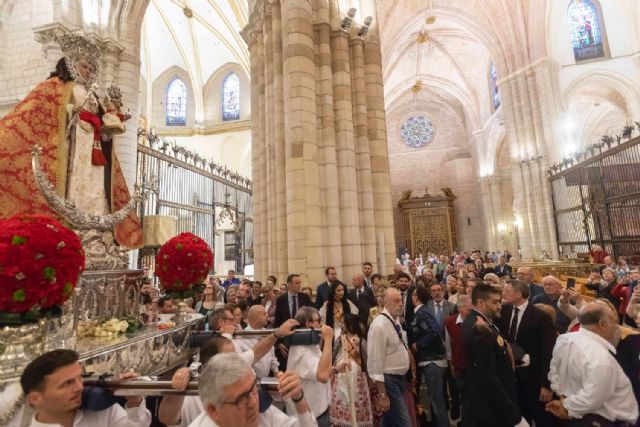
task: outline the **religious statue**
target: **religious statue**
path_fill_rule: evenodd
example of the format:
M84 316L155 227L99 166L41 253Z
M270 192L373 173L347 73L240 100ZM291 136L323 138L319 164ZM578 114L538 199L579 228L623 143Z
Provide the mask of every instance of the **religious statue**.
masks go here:
M129 203L131 198L113 146L113 136L124 132L123 122L130 118L120 112L122 105L120 92L115 86L108 89L106 97L101 99L97 79L100 61L100 50L92 41L78 33L68 33L59 37L58 41L64 56L57 63L55 71L44 81L39 84L10 112L0 120L0 179L4 187L0 195L0 219L19 213L42 213L56 216L36 185L31 168L31 152L34 146L40 146L39 163L50 183L54 185L58 195L73 203L79 212L96 215L105 215L119 210ZM141 247L143 242L141 224L134 213L130 213L112 230L119 245L128 248Z

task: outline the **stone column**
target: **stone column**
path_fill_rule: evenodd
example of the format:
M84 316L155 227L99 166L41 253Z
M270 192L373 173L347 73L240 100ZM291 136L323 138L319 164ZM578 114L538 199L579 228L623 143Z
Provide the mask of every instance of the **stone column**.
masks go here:
M504 118L508 140L512 149L512 176L516 214L522 218L524 224L519 233L523 259L529 259L539 255L542 250L547 250L557 260L558 254L551 198L546 170L556 150L555 145L559 140L558 121L560 106L557 90L557 64L547 58L529 65L509 75L500 81L503 97Z
M57 25L52 25L45 27L34 29L35 38L42 46L43 53L47 63L47 69L50 71L54 71L57 62L63 55L57 38L66 33L67 31L64 27Z
M340 27L337 4L333 1L321 0L316 1L300 0L272 1L265 7L264 0L250 1L250 23L242 32L251 54L252 104L252 127L255 227L254 240L256 275L263 278L275 272L281 282L288 273L301 273L308 283L315 284L324 280L324 267L334 265L342 279L349 280L351 274L360 270L362 261L372 261L382 273L391 267L395 253L385 124L379 44L377 40L369 47L369 37L359 37ZM376 263L376 248L381 252Z

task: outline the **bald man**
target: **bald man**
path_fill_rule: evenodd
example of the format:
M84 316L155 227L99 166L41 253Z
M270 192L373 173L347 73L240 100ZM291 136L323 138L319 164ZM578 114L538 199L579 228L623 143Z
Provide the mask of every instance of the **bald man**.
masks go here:
M534 272L532 268L528 267L519 267L516 275L518 280L522 281L529 286L529 301L530 301L537 296L544 294L543 288L539 285L533 282L534 276Z
M365 286L365 277L363 273L355 273L352 278L352 282L353 288L348 291L348 298L355 304L358 309L358 316L362 326L366 329L369 315L371 307L376 307L376 299L374 294L372 288Z
M264 357L254 362L253 367L258 377L268 377L272 371L275 376L279 376L278 362L273 347ZM268 315L264 306L260 305L254 305L249 308L247 322L248 324L245 330L249 331L254 330L260 330L264 329L268 322ZM243 352L254 347L260 338L251 338L249 339L235 339L233 342L237 352Z
M554 347L549 376L552 390L562 398L549 402L546 406L547 410L562 419L572 418L582 420L580 425L589 426L601 425L612 426L632 425L638 418L639 412L630 381L616 360L616 347L620 340L620 332L617 313L606 304L600 301L594 301L583 306L580 310L578 316L581 327L578 332L564 334L559 336Z

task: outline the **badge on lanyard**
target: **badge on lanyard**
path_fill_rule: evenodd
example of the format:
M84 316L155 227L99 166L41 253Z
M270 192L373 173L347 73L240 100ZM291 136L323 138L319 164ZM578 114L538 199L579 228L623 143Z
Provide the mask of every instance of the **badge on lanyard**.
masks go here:
M497 343L500 347L504 347L504 343L505 344L503 339L502 336L498 335L497 338Z

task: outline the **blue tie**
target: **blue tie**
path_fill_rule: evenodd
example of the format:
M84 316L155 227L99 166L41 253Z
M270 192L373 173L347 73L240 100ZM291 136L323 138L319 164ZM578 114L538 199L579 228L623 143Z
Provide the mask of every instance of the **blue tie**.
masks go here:
M440 303L436 303L436 308L435 312L436 316L435 316L437 321L440 326L442 326L442 314L441 310Z

